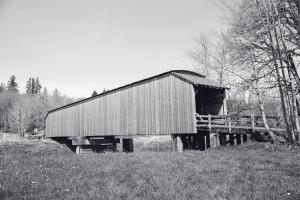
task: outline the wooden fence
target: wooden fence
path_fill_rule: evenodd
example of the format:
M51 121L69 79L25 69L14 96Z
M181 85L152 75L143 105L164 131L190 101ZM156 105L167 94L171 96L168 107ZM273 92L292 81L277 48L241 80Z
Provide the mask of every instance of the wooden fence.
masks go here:
M255 132L256 131L262 132L266 130L265 129L262 118L261 116L247 115L202 115L196 114L197 129L207 129L211 132L215 129L221 129L226 130L230 133L234 130L238 131L239 130L243 130ZM280 120L279 118L267 116L267 121L269 126L271 130L278 132L286 131L284 125Z

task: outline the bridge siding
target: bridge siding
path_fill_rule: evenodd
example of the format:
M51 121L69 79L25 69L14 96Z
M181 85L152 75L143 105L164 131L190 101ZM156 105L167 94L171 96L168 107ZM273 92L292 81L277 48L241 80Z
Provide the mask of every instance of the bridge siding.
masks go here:
M46 137L90 136L121 135L146 135L185 133L197 133L194 115L195 111L195 94L193 85L177 78L171 74L166 75L152 79L130 87L120 89L106 95L98 97L94 99L50 113L46 120Z

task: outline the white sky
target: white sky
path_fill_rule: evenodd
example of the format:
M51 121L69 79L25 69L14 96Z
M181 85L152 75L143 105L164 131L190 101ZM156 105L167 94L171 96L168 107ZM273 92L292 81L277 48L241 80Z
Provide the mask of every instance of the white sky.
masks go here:
M56 87L64 94L74 97L89 97L94 89L100 92L105 88L110 89L173 69L193 69L190 61L185 52L194 45L193 40L200 32L220 28L220 12L213 0L69 0L0 0L0 82L7 82L10 76L14 74L17 78L21 91L25 91L25 83L29 77L39 77L43 86L47 87L50 92Z

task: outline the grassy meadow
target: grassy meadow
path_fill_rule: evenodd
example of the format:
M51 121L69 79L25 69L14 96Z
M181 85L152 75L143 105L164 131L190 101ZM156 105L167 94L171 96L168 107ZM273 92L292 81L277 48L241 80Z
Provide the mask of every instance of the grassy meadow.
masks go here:
M198 151L187 151L180 153L168 151L169 140L164 139L165 145L161 143L153 147L154 141L148 142L139 140L135 146L135 153L107 153L76 155L64 146L48 140L32 141L5 134L0 134L0 199L152 199L240 199L300 199L300 150L296 148L279 148L260 143L250 143L232 147L220 147L202 152ZM163 147L163 151L154 151ZM146 146L150 146L148 151Z

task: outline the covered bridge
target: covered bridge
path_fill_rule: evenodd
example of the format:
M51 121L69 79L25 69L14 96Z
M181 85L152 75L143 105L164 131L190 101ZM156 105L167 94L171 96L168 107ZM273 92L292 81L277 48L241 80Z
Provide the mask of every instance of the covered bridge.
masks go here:
M225 92L226 88L214 82L207 79L202 75L194 72L183 70L173 70L117 88L95 96L60 107L50 111L47 115L46 120L46 137L62 141L71 141L72 145L76 145L79 152L82 147L102 145L108 143L115 147L121 140L124 144L131 143L130 136L143 135L172 135L175 143L177 142L177 138L183 135L197 135L196 121L195 114L202 114L223 115L227 113L226 108L226 97ZM129 148L125 146L125 150Z

